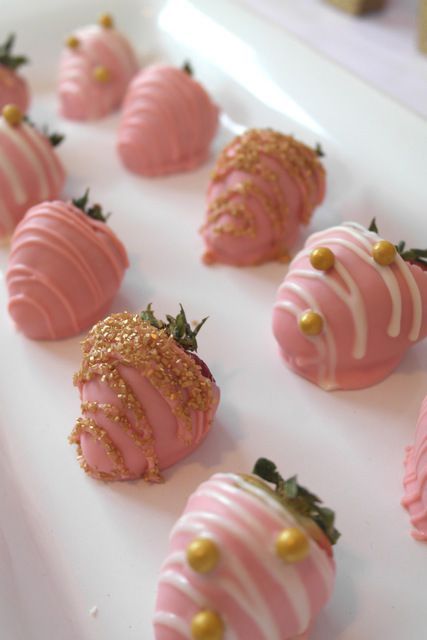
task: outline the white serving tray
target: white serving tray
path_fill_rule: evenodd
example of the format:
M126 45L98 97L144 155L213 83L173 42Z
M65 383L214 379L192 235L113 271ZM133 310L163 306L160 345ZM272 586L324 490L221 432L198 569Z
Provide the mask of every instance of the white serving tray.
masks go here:
M20 50L28 51L34 61L29 75L34 89L33 118L54 124L68 135L59 152L69 174L66 196L77 195L91 185L93 197L114 213L109 222L128 248L131 264L113 310L139 310L152 300L159 313L173 312L182 301L191 319L211 316L199 339L199 353L209 364L222 389L222 401L213 431L199 450L165 474L166 484L151 487L141 482L105 485L84 476L66 439L79 412L78 396L70 381L80 362L79 337L55 343L32 343L16 332L7 314L3 276L0 282L0 348L2 368L0 403L0 640L151 640L156 577L167 547L168 533L190 492L216 470L249 471L258 455L270 457L289 475L298 472L301 482L316 491L335 510L342 537L336 548L338 573L335 594L316 624L311 640L423 640L427 626L425 587L427 548L408 537L409 522L400 505L403 447L412 441L419 406L427 390L427 345L417 345L384 383L363 391L326 393L291 373L280 361L270 328L271 306L286 267L277 263L249 269L203 266L200 261L202 246L197 233L204 210L204 193L215 154L240 126L268 126L292 133L308 143L321 142L327 154L328 190L325 205L317 212L309 232L349 218L366 224L375 215L384 235L396 241L403 237L415 245L425 245L427 128L426 123L307 48L279 28L227 0L193 0L98 2L43 0L31 4L20 1L2 8L2 35L16 30ZM80 125L59 121L54 94L55 70L62 40L73 28L91 21L102 10L113 10L119 26L131 36L144 61L157 58L179 64L187 57L228 117L215 143L210 162L194 173L152 180L133 177L123 170L114 151L117 115L95 124ZM0 249L1 276L6 268L7 248Z

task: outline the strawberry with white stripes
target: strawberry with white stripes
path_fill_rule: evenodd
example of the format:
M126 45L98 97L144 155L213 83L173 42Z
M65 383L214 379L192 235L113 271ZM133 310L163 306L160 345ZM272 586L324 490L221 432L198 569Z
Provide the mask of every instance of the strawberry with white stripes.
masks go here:
M127 39L115 29L112 16L105 14L100 17L97 25L90 25L77 30L67 38L60 62L58 93L61 113L65 118L82 121L99 119L119 108L126 91L129 82L138 69L138 63L133 50Z
M30 95L28 85L26 80L16 72L20 67L28 62L27 57L22 55L14 55L12 52L15 40L15 35L11 33L4 43L0 45L0 109L9 104L16 104L22 112L26 113L30 100Z
M315 618L331 596L335 578L335 566L331 547L340 536L334 526L334 513L322 505L320 499L299 485L295 476L285 481L278 473L275 465L266 459L259 459L251 475L219 473L200 485L190 497L183 514L172 530L169 553L161 569L154 622L155 640L307 640Z
M23 115L22 111L15 105L10 104L3 107L0 122L0 238L7 238L13 231L19 221L29 208L43 201L58 198L65 183L65 171L58 157L53 148L62 140L62 136L55 134L50 135L45 131L39 131Z

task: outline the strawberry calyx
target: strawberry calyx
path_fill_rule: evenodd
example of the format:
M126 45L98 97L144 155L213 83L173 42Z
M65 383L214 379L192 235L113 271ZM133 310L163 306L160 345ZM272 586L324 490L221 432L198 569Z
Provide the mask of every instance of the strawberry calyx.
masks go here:
M96 203L91 206L88 206L89 196L89 188L87 188L83 196L72 200L72 204L83 212L84 214L93 219L101 222L106 223L111 214L110 213L104 214L101 205Z
M34 129L43 135L49 142L53 147L55 147L61 144L65 137L65 135L57 132L50 132L47 124L40 128L26 115L25 115L23 119L29 125Z
M28 63L29 61L27 57L22 55L12 55L12 50L14 45L15 39L15 34L10 34L4 43L0 45L0 65L4 66L14 71L23 65Z
M427 249L420 249L414 248L406 249L406 241L401 241L396 245L394 245L398 254L406 261L417 266L418 266L424 270L427 270ZM379 234L379 231L376 223L376 219L373 218L368 229L368 230Z
M144 311L140 315L141 319L158 329L164 331L176 341L178 345L188 352L196 352L198 347L196 338L200 330L208 318L206 317L197 324L193 330L187 320L185 312L181 303L179 312L176 317L166 314L166 321L158 320L155 315L152 309L152 303L150 303ZM197 357L194 358L201 367L203 374L204 369L200 363L204 362ZM205 377L212 377L210 373ZM209 371L206 365L203 366Z
M268 459L260 458L256 463L252 473L275 486L274 495L285 508L290 510L313 538L322 547L330 554L330 547L338 541L340 534L334 525L335 521L335 513L329 508L322 506L322 500L297 483L297 476L293 476L286 480L280 475L275 464Z
M188 75L191 77L194 75L194 71L192 66L190 62L187 59L183 64L181 69Z

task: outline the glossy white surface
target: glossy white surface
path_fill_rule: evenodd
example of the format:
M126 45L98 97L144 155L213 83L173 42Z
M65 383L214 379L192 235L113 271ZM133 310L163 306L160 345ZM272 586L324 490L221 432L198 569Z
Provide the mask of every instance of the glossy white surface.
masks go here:
M274 264L252 269L206 268L200 263L201 243L196 231L202 219L204 192L215 154L231 136L230 126L269 126L291 132L311 144L319 140L325 149L329 183L326 203L315 217L310 232L349 218L367 224L375 214L384 236L425 246L425 165L427 134L424 122L317 55L289 35L226 0L133 1L117 3L38 3L24 23L17 4L3 20L4 30L15 29L34 60L31 75L35 91L33 118L52 122L68 136L59 152L70 174L66 194L75 196L91 185L93 197L114 213L109 222L128 248L132 265L113 308L138 310L151 300L161 313L175 310L181 300L192 318L211 316L200 337L199 353L208 362L222 389L222 401L215 426L205 444L192 457L166 472L166 484L149 488L142 482L104 485L84 477L66 440L80 409L71 378L80 363L79 338L51 344L30 342L16 332L7 315L3 278L0 283L0 345L3 367L0 401L0 637L9 640L137 640L150 640L156 578L167 547L168 532L184 506L187 494L214 471L247 471L260 454L274 459L286 475L298 472L301 480L337 511L342 537L336 549L338 576L334 597L316 624L311 640L421 640L427 625L424 580L427 548L410 539L408 519L400 504L404 446L412 441L418 410L427 388L427 344L415 346L392 376L382 384L364 391L327 393L292 374L280 361L270 329L271 307L285 267ZM114 151L116 116L88 126L58 121L52 83L60 41L73 27L90 20L101 9L114 9L119 25L129 32L145 58L163 58L178 64L187 57L227 115L209 164L190 174L151 180L125 174ZM7 249L1 248L1 274L7 261Z

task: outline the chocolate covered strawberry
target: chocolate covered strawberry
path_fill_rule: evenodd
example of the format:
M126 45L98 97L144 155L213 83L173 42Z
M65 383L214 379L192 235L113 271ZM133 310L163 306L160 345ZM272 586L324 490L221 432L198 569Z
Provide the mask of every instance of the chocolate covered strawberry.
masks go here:
M87 192L83 197L72 202L52 201L44 202L30 209L16 229L11 241L11 249L6 276L9 298L9 312L18 327L28 338L52 340L73 336L88 328L107 313L113 298L120 286L128 263L127 253L123 245L106 223L100 205L89 206Z
M29 208L41 202L58 198L65 183L65 171L54 149L62 140L63 136L49 133L46 128L39 130L23 113L16 105L9 104L3 107L0 120L0 239L9 237L17 224Z
M154 626L156 640L180 640L185 637L194 640L307 640L315 618L330 597L336 572L331 548L340 536L334 526L334 514L313 494L298 484L295 476L285 481L278 473L274 463L261 458L256 464L252 476L220 472L202 484L190 497L183 514L172 530L169 553L162 567L159 581Z
M17 74L17 70L23 65L27 63L28 59L22 55L13 55L12 51L15 40L15 35L11 34L7 39L0 47L0 110L5 106L9 104L15 104L24 114L27 111L30 99L28 86L26 80L21 76Z
M405 250L404 242L396 245L380 236L374 220L369 230L356 222L348 222L311 235L307 240L303 249L295 256L283 281L278 290L273 312L273 331L284 359L294 371L327 390L363 388L379 382L393 371L409 347L427 336L427 279L424 272L427 252L417 249Z
M80 391L82 416L78 419L69 441L78 446L78 457L84 470L93 477L104 480L123 480L144 477L148 482L161 481L160 471L170 466L193 451L208 433L219 402L219 390L206 364L194 353L197 349L197 334L205 320L192 329L187 320L182 306L176 317L168 315L165 321L157 320L150 306L140 314L125 312L111 315L94 326L83 343L83 362L73 381Z

